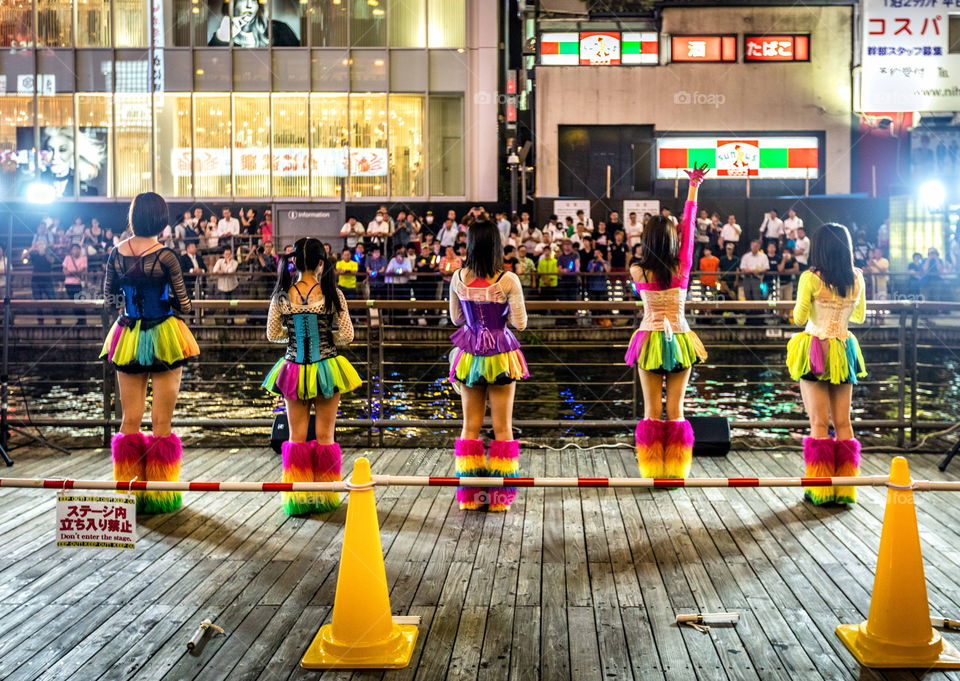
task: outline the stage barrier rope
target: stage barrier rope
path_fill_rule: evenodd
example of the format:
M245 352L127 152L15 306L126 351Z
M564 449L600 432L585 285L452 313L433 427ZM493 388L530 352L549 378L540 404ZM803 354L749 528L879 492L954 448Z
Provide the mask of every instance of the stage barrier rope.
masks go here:
M903 488L891 484L888 476L823 477L715 478L622 478L502 477L408 476L374 475L371 486L462 487L587 488L716 488L867 486ZM314 482L186 482L81 480L77 479L0 478L0 488L76 489L130 491L256 492L344 492L355 491L348 481L318 483ZM960 491L960 481L915 480L910 483L909 489L920 491Z

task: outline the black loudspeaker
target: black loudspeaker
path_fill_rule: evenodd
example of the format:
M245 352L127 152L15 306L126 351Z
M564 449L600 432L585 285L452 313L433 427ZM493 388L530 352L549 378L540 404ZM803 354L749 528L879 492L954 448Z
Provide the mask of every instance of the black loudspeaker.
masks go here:
M695 456L725 456L731 448L731 436L729 423L727 419L722 417L689 417L688 419L694 431L695 441L693 452Z
M271 433L270 442L270 446L277 454L281 453L281 444L289 439L289 426L286 413L281 412L276 414ZM309 421L308 430L307 441L316 440L315 420L312 417Z

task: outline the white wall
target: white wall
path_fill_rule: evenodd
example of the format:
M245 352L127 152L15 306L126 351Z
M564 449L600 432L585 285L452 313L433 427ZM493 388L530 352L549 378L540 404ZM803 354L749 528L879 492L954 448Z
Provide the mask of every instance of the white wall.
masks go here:
M498 85L499 51L498 40L499 30L498 3L487 0L467 0L467 85L465 96L466 199L470 201L483 202L493 202L497 200L498 117Z
M664 10L662 34L810 33L811 37L811 59L810 63L708 64L670 64L652 67L537 67L536 116L537 148L537 193L542 196L558 195L558 125L653 125L660 131L826 131L825 170L827 193L849 193L850 187L851 64L853 7L798 6L765 8L671 8ZM722 105L683 103L682 93L723 96ZM738 51L742 53L742 41L738 36Z

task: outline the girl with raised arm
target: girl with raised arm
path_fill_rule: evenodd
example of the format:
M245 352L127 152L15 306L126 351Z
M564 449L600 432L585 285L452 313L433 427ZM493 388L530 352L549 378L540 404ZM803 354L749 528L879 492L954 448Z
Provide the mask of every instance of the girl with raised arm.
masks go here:
M516 381L527 378L529 374L519 341L507 327L508 323L521 332L526 326L527 318L521 284L516 274L505 271L500 234L496 225L481 219L468 228L465 266L453 273L450 286L449 313L453 324L460 327L451 337L454 346L449 377L461 394L464 416L461 435L454 445L457 476L517 477L519 472L519 442L513 439L512 418ZM474 510L507 511L516 496L516 488L498 488L458 487L457 496L461 509ZM488 401L495 438L486 453L480 434Z
M708 170L706 165L686 171L690 179L687 199L679 228L662 215L653 216L646 223L641 237L642 253L631 265L630 272L636 290L645 305L641 325L631 339L625 358L626 363L638 369L644 404L644 419L637 424L635 436L638 464L641 477L685 478L690 472L694 437L691 425L684 417L683 398L693 365L706 359L707 354L699 338L690 328L684 316L684 307L692 265L698 189ZM665 406L663 399L664 382L666 386ZM665 409L667 420L661 420Z
M791 338L787 346L787 365L793 380L799 381L803 402L810 421L810 436L803 440L803 450L807 477L859 476L861 445L854 435L850 417L852 388L867 372L857 339L848 329L848 322L862 323L865 319L866 306L865 287L862 272L854 267L853 252L849 231L842 225L828 222L814 233L810 250L810 268L800 276L793 316L796 323L805 329ZM856 487L811 487L806 490L806 498L816 505L828 503L850 504L856 502ZM835 431L835 439L828 436L831 421Z
M337 348L352 343L354 332L344 295L335 284L335 263L325 255L323 244L316 238L302 238L295 242L293 252L280 256L277 281L270 303L267 324L267 336L270 341L287 344L286 354L269 372L262 385L265 389L284 398L289 425L289 440L282 445L282 482L328 482L341 480L341 446L334 441L336 416L342 395L361 386L361 379L347 358L339 354ZM284 509L289 516L331 511L339 506L341 496L336 492L280 492ZM307 441L311 405L315 411L316 440Z
M108 255L104 284L105 306L123 308L107 335L100 353L116 368L122 412L121 428L111 441L114 480L178 481L182 461L182 443L172 431L172 418L179 392L182 368L191 357L198 356L200 351L190 330L177 314L191 312L191 301L186 290L178 255L157 240L169 222L169 212L163 198L152 192L137 195L130 204L129 225L133 235L119 243ZM182 503L182 493L171 491L137 491L137 511L141 513L161 513L176 510ZM152 434L146 437L140 430L150 381L153 389L151 416Z

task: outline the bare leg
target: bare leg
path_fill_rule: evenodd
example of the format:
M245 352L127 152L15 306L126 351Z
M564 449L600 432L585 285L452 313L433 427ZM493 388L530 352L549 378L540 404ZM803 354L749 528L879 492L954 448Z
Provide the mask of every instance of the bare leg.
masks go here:
M504 385L488 385L487 392L489 396L490 408L495 440L502 441L513 440L512 421L512 414L516 387L516 383L511 383Z
M322 445L328 445L334 443L334 438L336 419L340 402L340 393L335 393L331 398L319 397L315 399L315 419L316 441Z
M811 381L800 379L800 386L802 399L810 421L810 431L811 437L819 439L828 437L830 413L830 395L828 386L820 381Z
M461 396L464 418L461 439L466 440L475 440L479 439L480 434L486 409L487 386L470 387L465 385L461 385Z
M847 384L827 386L830 416L834 426L837 440L848 440L854 437L850 416L852 396L852 384Z
M691 368L681 372L671 373L666 376L666 420L678 420L684 418L683 398L691 373Z
M130 374L132 373L116 372L122 411L122 422L120 428L121 433L130 434L139 432L145 409L146 396L147 390L148 374Z
M291 442L300 443L306 442L309 421L310 409L309 403L301 400L295 400L285 399Z
M172 419L178 397L181 380L182 368L178 368L172 370L151 375L152 381L153 397L151 413L152 430L154 435L158 437L164 437L170 434L172 429Z
M642 369L638 369L643 396L644 418L649 419L658 420L662 419L663 407L663 375Z

